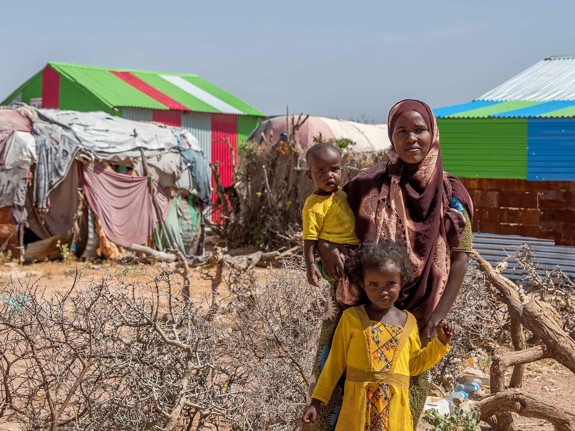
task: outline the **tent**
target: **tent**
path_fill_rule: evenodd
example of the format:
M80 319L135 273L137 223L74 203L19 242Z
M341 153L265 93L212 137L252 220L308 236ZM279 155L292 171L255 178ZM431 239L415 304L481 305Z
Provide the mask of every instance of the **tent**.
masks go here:
M387 132L387 125L374 125L316 116L309 116L297 131L297 138L302 149L306 150L321 136L323 140L347 138L355 143L353 149L357 152L366 152L385 151L391 147ZM262 122L250 135L247 140L262 144L265 140L275 143L280 137L282 133L290 133L293 129L293 125L299 118L291 115L274 117ZM300 121L306 117L300 116Z
M18 108L0 109L0 216L1 223L0 240L3 248L18 248L23 255L24 237L42 240L57 239L71 248L79 256L117 258L125 256L125 248L146 244L162 251L170 242L185 254L196 254L201 234L201 210L209 203L210 193L208 168L196 138L185 129L172 128L164 125L126 120L102 112L88 113L39 109L23 106ZM160 236L156 231L158 223L164 227Z

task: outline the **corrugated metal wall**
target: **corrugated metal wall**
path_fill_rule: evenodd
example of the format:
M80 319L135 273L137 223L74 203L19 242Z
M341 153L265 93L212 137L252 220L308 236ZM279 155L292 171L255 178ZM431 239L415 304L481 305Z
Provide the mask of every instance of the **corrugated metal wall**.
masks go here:
M220 162L220 177L223 186L229 186L232 181L233 168L232 163L232 155L229 146L230 144L237 156L237 140L238 116L226 114L211 114L212 143L211 160L213 164L216 160Z
M166 110L152 110L152 117L154 121L174 127L182 127L182 111Z
M140 108L124 107L122 110L122 117L126 119L138 121L153 121L152 111L149 109Z
M188 129L198 140L205 157L207 161L211 161L212 134L211 131L211 117L209 113L186 112L182 116L182 126Z
M527 119L438 119L444 169L456 176L470 178L494 178L527 179Z
M575 180L575 119L569 118L549 118L545 119L528 119L528 180Z

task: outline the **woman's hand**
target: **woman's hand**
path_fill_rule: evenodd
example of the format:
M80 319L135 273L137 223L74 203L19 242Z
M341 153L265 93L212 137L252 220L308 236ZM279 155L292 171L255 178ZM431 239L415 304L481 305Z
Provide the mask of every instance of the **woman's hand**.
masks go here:
M420 334L421 345L426 346L431 340L437 336L437 327L439 322L430 319L425 326L421 329Z
M466 252L455 251L451 253L451 265L449 274L445 289L438 303L429 320L425 326L420 332L421 343L424 346L432 339L436 336L436 325L447 316L457 297L463 282L468 263L469 257Z
M436 328L437 332L437 336L440 341L446 346L451 340L455 332L454 325L443 318L439 323Z
M349 255L350 251L345 245L333 243L325 240L317 240L317 250L321 260L325 272L333 281L337 281L344 273L344 257L341 255Z

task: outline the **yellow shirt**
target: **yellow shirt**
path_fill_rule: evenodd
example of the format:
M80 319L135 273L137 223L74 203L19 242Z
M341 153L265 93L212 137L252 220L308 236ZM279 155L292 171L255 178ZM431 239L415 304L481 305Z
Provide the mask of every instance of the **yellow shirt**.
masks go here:
M407 312L407 319L399 338L389 371L379 372L383 366L371 353L378 349L372 338L370 321L364 306L360 305L345 310L337 326L328 358L319 378L312 396L327 405L338 381L345 371L344 398L336 430L351 431L365 431L367 404L367 388L374 383L384 383L390 385L390 396L389 424L391 430L413 431L413 422L410 411L408 398L409 388L409 377L420 374L435 365L450 349L435 337L425 348L421 347L416 319L411 313Z
M303 231L303 240L316 240L321 239L340 244L356 244L358 243L355 233L355 219L353 213L349 207L347 201L347 194L339 187L337 191L329 195L322 195L312 194L306 200L302 211Z

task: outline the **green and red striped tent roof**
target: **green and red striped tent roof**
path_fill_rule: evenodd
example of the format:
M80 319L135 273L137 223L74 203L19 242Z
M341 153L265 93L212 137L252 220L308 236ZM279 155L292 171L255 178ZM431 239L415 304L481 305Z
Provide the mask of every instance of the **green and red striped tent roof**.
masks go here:
M124 107L164 110L191 111L210 113L219 113L258 116L266 116L262 112L236 97L196 75L145 71L116 68L109 68L54 62L49 62L45 70L50 69L91 93L109 108ZM9 96L3 103L9 103L25 84Z

